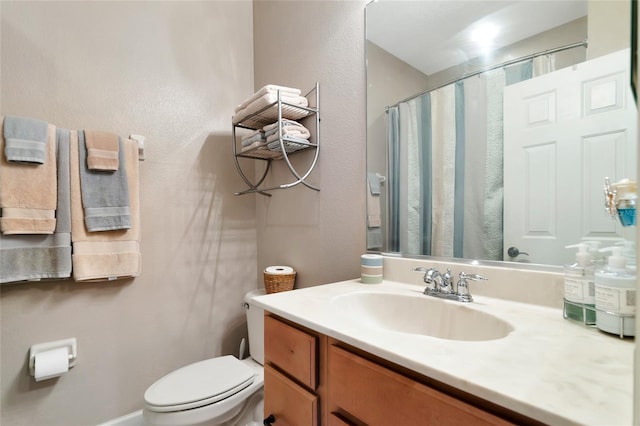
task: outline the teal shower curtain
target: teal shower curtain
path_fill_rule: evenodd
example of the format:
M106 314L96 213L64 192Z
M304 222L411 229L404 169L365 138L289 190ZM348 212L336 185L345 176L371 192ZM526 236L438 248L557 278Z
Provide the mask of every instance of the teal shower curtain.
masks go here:
M503 260L502 236L503 171L502 97L505 86L533 77L533 59L516 64L479 74L426 93L388 109L390 213L388 244L389 250L410 254L492 260Z

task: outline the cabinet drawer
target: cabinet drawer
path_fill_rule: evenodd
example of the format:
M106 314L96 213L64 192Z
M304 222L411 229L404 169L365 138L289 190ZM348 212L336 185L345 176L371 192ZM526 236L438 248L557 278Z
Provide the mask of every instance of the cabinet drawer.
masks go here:
M264 393L265 391L264 413L265 417L273 414L275 418L275 424L279 426L299 426L303 425L318 426L318 398L308 391L297 385L269 365L265 365L264 370Z
M264 342L265 350L265 361L279 367L301 383L311 389L316 389L318 380L317 341L317 337L289 325L271 316L266 315L265 320Z
M506 425L511 423L482 410L372 362L336 346L330 346L329 351L329 363L328 396L330 404L356 418L363 423L373 426L378 425L476 425Z
M345 420L344 420L339 417L334 413L330 413L327 426L354 426Z

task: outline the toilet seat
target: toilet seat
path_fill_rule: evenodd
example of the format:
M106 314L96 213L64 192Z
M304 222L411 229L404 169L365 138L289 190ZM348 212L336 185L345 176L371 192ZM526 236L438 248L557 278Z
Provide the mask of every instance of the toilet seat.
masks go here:
M172 412L193 409L216 403L233 395L248 387L253 383L256 371L233 356L229 355L205 360L183 367L163 377L150 386L144 394L145 408L154 412Z

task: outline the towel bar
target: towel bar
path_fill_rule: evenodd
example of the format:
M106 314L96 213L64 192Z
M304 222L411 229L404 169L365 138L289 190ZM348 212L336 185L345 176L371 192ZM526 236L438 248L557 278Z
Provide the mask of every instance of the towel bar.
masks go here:
M129 134L129 139L134 140L138 143L138 147L139 161L143 161L145 160L144 149L145 136L135 134L131 134L130 136Z

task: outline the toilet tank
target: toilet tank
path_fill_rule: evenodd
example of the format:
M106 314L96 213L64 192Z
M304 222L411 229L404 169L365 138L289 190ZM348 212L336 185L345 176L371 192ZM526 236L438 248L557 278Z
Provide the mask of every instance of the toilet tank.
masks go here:
M264 364L264 310L254 305L252 300L254 297L266 294L265 289L259 289L248 292L245 296L245 304L247 318L249 345L250 357L262 365Z

